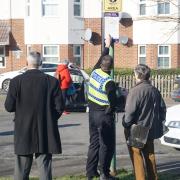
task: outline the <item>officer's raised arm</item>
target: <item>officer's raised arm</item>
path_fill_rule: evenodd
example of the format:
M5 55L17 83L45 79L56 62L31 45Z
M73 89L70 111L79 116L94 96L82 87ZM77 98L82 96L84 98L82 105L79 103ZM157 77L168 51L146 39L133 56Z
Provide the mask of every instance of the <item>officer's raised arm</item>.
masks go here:
M109 54L109 48L111 44L112 39L110 35L108 35L105 40L105 46L104 51L103 51L101 56L100 57L98 61L95 65L93 69L94 70L100 68L100 66L102 59L104 56Z

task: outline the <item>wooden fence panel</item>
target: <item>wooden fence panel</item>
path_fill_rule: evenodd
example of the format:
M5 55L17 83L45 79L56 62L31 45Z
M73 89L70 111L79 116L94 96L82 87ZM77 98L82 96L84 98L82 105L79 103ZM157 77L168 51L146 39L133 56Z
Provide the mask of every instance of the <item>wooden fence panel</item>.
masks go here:
M174 88L174 82L175 78L179 75L154 75L151 77L151 81L152 85L159 89L159 90L164 98L169 98L171 94L171 92ZM121 75L116 75L114 79L116 79L114 80L120 84L118 85L129 90L130 89L135 85L135 77L132 75L125 75L119 76Z

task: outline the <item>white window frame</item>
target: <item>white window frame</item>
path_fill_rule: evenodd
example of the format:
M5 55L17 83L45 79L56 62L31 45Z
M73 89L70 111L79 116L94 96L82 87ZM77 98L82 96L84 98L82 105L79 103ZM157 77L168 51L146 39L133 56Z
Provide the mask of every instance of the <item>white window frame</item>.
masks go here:
M56 62L58 62L59 61L59 45L43 45L43 60L44 58L51 58L52 57L52 58L57 58L57 61ZM48 55L46 55L44 54L44 49L45 47L57 47L57 54L48 54ZM55 61L52 61L52 62L55 62ZM44 60L43 61L44 61Z
M30 10L31 0L26 0L26 16L29 17L30 15Z
M32 49L31 45L27 45L26 50L27 54L26 52L27 57L31 51L31 47Z
M158 69L166 69L169 68L167 69L171 68L171 46L169 45L163 45L162 43L162 45L158 45L158 53L157 66ZM160 67L159 67L158 63L158 59L162 57L167 58L169 58L169 67L164 66ZM162 46L164 46L162 47L167 46L168 48L168 54L159 54L159 48Z
M157 14L160 15L169 15L170 13L170 2L168 1L163 1L159 0L161 1L157 2ZM163 8L164 12L163 13L159 13L159 6L160 4L164 4L164 10ZM169 12L167 14L165 11L165 4L169 4Z
M143 64L140 62L140 59L141 57L146 59L145 62L145 64L147 64L146 53L146 45L138 45L138 64L141 64L139 63ZM145 47L145 54L140 54L140 49L141 47Z
M1 58L2 58L4 62L4 66L0 66L1 70L2 68L6 68L6 59L5 54L6 54L5 50L5 46L4 45L0 45L0 47L3 47L3 54L0 54L0 65L1 63Z
M82 0L79 1L81 2L74 2L77 0L73 0L73 16L76 17L82 17ZM75 9L75 5L79 5L80 7L80 15L75 15L74 13Z
M82 46L78 44L74 44L76 45L73 45L73 54L74 60L76 58L80 58L80 64L79 65L81 68L82 64ZM75 54L75 49L76 47L80 47L80 54ZM75 62L76 64L76 61Z
M42 0L42 16L45 17L58 17L59 15L59 10L58 9L59 5L59 1L57 0L53 0L53 2L45 2L45 0ZM52 6L56 5L57 7L57 14L55 15L46 15L44 11L45 8L43 8L47 5L54 5Z
M146 0L139 0L139 15L141 16L145 16L146 14ZM140 11L141 13L141 5L145 5L145 14L141 14Z

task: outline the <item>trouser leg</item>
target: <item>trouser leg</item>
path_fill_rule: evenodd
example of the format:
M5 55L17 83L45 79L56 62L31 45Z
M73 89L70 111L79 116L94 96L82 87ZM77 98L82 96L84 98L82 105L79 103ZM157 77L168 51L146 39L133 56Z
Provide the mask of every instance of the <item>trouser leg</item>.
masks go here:
M104 174L108 176L110 171L110 166L111 162L114 152L115 143L114 130L114 120L112 115L108 115L104 114L102 116L103 119L101 127L99 129L100 144L99 155L100 168L101 174Z
M14 176L14 180L29 180L29 176L32 164L33 158L33 154L29 155L16 155L15 160L15 167Z
M39 179L42 180L52 180L52 154L35 154L36 159L40 175L39 173Z
M63 89L62 92L62 97L65 105L66 105L67 95L67 89Z
M90 143L88 151L88 155L86 167L86 173L88 177L93 176L97 173L97 169L99 157L99 134L98 129L95 123L94 122L94 118L93 120L94 115L93 113L95 112L90 112L89 115L89 127L90 139Z
M129 149L130 156L133 164L135 176L136 178L136 180L145 180L145 174L144 163L142 154L140 149L133 147L128 147Z
M157 180L158 178L156 166L156 164L154 150L154 145L153 141L147 141L147 142L144 148L143 147L143 151L144 159L146 164L147 174L148 180Z

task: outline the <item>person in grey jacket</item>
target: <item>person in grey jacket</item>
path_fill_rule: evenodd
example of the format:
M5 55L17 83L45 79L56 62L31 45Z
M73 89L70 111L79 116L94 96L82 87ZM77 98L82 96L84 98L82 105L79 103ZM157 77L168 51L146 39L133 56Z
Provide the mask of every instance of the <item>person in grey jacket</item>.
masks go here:
M15 157L15 171L14 180L28 180L30 171L32 166L33 156L36 158L39 170L40 176L40 180L52 180L52 170L51 166L52 162L52 154L60 154L62 150L61 147L61 141L59 132L58 127L58 120L62 113L64 109L64 104L61 91L59 87L59 83L57 79L51 76L45 74L41 71L38 68L41 62L41 58L40 53L36 52L30 52L27 58L28 70L24 73L16 77L11 80L9 90L6 98L5 105L5 109L9 112L15 112L14 123L14 148L16 156Z
M151 126L148 136L147 142L143 148L139 148L128 146L129 151L131 159L133 164L136 180L145 180L145 176L144 161L145 159L145 164L147 171L148 180L157 180L157 174L155 158L154 149L154 139L160 138L163 134L164 130L163 121L165 120L166 112L166 106L164 102L158 89L151 85L150 79L150 68L143 64L138 64L134 70L136 80L136 84L130 91L127 98L125 109L125 113L123 119L123 125L125 129L125 136L127 141L129 134L127 133L133 124L140 124L146 127Z

